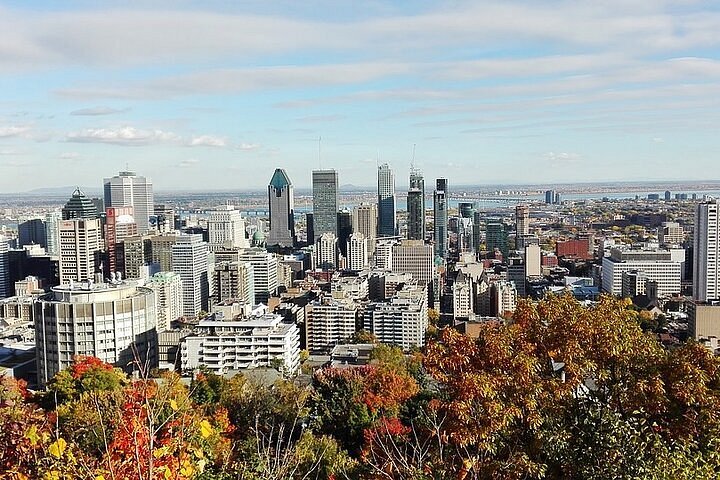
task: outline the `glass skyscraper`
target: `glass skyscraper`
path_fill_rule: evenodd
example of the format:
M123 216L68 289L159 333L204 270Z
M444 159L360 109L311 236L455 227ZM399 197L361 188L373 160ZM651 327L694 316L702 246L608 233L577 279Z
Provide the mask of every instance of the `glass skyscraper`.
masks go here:
M383 237L394 236L396 228L396 211L395 180L394 173L390 168L388 164L384 164L378 167L378 236Z
M312 172L313 198L313 243L316 243L323 233L331 233L337 237L337 214L339 205L338 188L338 175L336 171L332 169L326 170L316 170Z
M447 229L448 223L447 198L447 179L441 178L436 180L436 188L434 194L434 239L435 251L434 253L436 257L446 258L448 249L447 239L448 239Z
M409 188L407 199L408 223L407 234L407 238L411 240L425 240L425 199L424 178L419 170L412 168L410 173Z

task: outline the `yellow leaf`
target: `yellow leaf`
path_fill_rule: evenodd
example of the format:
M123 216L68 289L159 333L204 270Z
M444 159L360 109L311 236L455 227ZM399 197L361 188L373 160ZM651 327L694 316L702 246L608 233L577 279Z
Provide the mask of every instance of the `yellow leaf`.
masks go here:
M105 478L102 474L97 476L96 475L95 480L105 480Z
M185 477L189 478L193 476L195 472L194 468L191 464L187 464L180 469L180 474Z
M177 411L178 410L178 406L176 401L173 399L171 399L170 402L170 406L173 411Z
M202 458L204 457L204 453L202 449L198 448L192 448L192 451L197 458Z
M26 434L25 437L30 440L30 442L32 446L36 446L37 445L40 438L37 431L37 425L32 425Z
M206 438L210 436L213 432L212 426L211 425L207 420L203 420L200 425L201 429L201 434L203 438Z
M61 458L67 446L67 442L62 438L59 438L49 446L49 453L53 456L57 458Z

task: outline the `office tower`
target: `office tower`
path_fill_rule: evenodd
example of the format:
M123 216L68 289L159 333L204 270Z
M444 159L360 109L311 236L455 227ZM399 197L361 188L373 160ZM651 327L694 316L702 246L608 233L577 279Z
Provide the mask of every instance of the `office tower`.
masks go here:
M158 272L151 277L150 281L147 285L156 292L157 308L157 327L159 331L170 330L172 322L180 318L183 314L183 298L182 281L181 276L173 272Z
M209 246L210 252L216 252L222 249L244 248L248 248L250 245L245 232L245 222L240 212L230 205L226 205L217 207L209 212L208 225Z
M517 300L518 294L516 286L512 281L498 281L492 283L489 288L490 302L490 316L502 316L515 311L517 304Z
M310 213L306 213L306 243L309 245L314 244L314 220L313 215L310 211Z
M672 197L671 192L669 191L665 191L664 194L664 200L666 201L670 201Z
M496 222L487 223L486 228L486 245L488 252L492 253L496 248L502 253L503 257L507 257L508 253L507 235L506 228L504 224L496 221Z
M480 252L481 241L482 237L481 233L482 213L476 209L473 213L473 226L472 233L473 245L476 253Z
M156 204L153 209L154 217L154 226L158 233L170 233L175 231L175 212L171 206L163 204Z
M661 228L659 229L658 240L661 245L681 245L684 241L684 232L683 227L676 222L663 222Z
M116 282L111 285L105 284L71 284L53 288L52 292L38 299L34 306L34 316L38 383L43 386L60 371L70 366L77 355L92 356L126 370L136 370L137 361L151 368L157 366L157 319L155 291L132 283Z
M347 243L348 239L353 232L352 214L348 210L344 210L337 213L337 222L338 234L337 232L338 247L343 257L347 257Z
M253 269L252 263L247 262L233 261L231 262L217 262L214 267L213 278L213 297L214 303L221 303L227 300L232 300L251 305L255 302L254 294Z
M78 187L76 189L62 210L62 220L83 219L94 219L99 217L98 212L91 199L84 194Z
M134 208L134 216L138 226L138 230L140 234L147 233L150 229L150 216L154 214L154 203L153 186L151 181L145 177L139 176L134 172L126 171L122 171L116 176L104 179L104 200L105 208L110 207L117 207L128 206Z
M118 253L118 268L122 268L124 277L128 279L140 279L149 277L151 268L149 266L153 263L152 256L152 249L151 236L146 235L144 236L133 236L124 239L121 245L118 246L118 252L122 251L122 261L120 261L120 253ZM164 269L157 265L157 271L171 271L171 268ZM169 256L173 253L170 251Z
M348 238L347 253L348 251L347 260L347 269L357 271L365 269L368 265L368 239L361 233L354 233Z
M379 302L370 304L364 319L364 328L374 334L381 343L391 345L400 346L403 350L407 351L415 347L421 347L425 345L425 333L428 327L427 298L426 289L414 283L404 285L401 290L396 292L388 302Z
M337 344L347 341L356 331L357 311L357 304L349 298L334 298L328 294L323 296L307 305L306 320L307 349L312 353L328 353Z
M476 202L460 202L458 205L458 210L460 218L465 218L472 219L477 206Z
M287 174L284 169L277 168L272 177L268 189L268 193L270 224L270 231L267 241L267 245L279 245L283 247L294 247L296 239L294 219L294 191L293 186Z
M59 233L58 226L61 216L58 212L52 212L45 215L46 240L46 250L49 255L58 256L59 254Z
M417 240L404 240L399 244L392 245L392 271L398 273L410 273L417 282L421 285L425 285L433 280L434 264L433 245L426 245L423 241Z
M448 234L447 230L448 224L447 199L447 179L441 178L436 180L436 187L433 198L434 200L434 253L436 257L446 258L448 251Z
M718 200L715 199L698 204L696 208L693 247L694 264L693 273L693 296L696 301L706 302L720 299L720 212Z
M425 240L425 198L424 179L420 171L411 167L409 182L409 188L407 198L408 225L407 232L407 238L410 240Z
M0 298L3 298L12 296L11 287L9 252L9 243L6 238L0 235Z
M535 244L529 244L524 247L524 255L525 277L541 276L541 249L539 245Z
M354 207L352 219L352 229L353 233L362 233L368 241L368 248L371 253L374 249L378 228L377 219L377 205L370 203L362 203Z
M123 271L124 267L122 258L118 258L119 249L117 245L126 239L137 235L137 225L134 219L132 207L108 207L106 211L105 230L104 234L105 246L107 254L107 269L106 273L113 273L117 271Z
M159 271L173 271L173 248L179 236L178 234L163 234L150 237L150 263L155 263L159 265Z
M610 256L602 258L602 290L615 295L620 295L622 291L622 273L630 271L643 272L649 280L657 282L659 295L665 296L679 294L681 290L681 276L685 254L684 249L633 249L622 247L617 247L610 250Z
M375 269L392 270L392 247L400 242L394 239L378 239L376 243L374 259L375 259Z
M102 249L102 240L101 223L99 219L75 220L62 220L59 224L60 250L60 284L66 284L72 282L80 282L94 280Z
M395 185L395 178L394 173L390 168L388 164L384 164L378 167L378 209L377 232L379 237L394 236L396 231L396 208ZM371 237L365 235L368 239Z
M239 250L237 258L239 262L249 262L253 268L254 300L255 304L266 304L271 296L275 295L278 287L278 262L276 256L261 248L251 248Z
M313 245L325 233L331 233L338 236L337 215L339 205L338 178L338 173L334 170L317 170L312 172L313 196Z
M515 209L516 235L519 238L525 235L529 235L529 228L530 224L529 217L529 207L526 205L517 205ZM520 246L515 247L518 248L522 248L521 244Z
M208 245L202 239L202 235L195 234L177 236L172 249L172 270L180 276L182 282L183 300L182 312L184 316L194 317L202 310L209 311L209 301L208 258L209 254Z
M218 318L214 316L200 321L193 334L183 338L180 348L180 365L183 370L192 370L202 367L217 375L222 375L230 371L248 370L260 367L270 367L280 361L282 375L294 376L300 368L300 331L294 323L284 323L282 315L273 314L253 315L248 318Z
M19 246L35 244L35 245L39 245L44 248L47 246L46 227L44 220L40 218L36 218L27 220L18 224L18 244Z
M556 203L556 191L554 190L546 190L545 193L545 203L548 204L552 204Z
M321 270L332 270L337 268L337 245L338 241L334 234L330 233L324 233L318 240L315 246L316 264Z

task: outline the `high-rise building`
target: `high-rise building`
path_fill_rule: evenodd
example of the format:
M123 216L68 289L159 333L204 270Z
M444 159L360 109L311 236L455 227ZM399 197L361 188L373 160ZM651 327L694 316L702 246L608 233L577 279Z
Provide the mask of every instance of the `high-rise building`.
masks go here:
M254 295L253 266L248 262L232 261L234 262L217 262L214 267L213 278L213 297L214 303L219 303L229 300L235 300L241 303L252 305L255 301Z
M38 383L43 386L60 371L72 365L75 355L92 356L126 370L137 370L138 363L142 365L157 366L157 318L155 293L152 289L138 286L134 283L93 284L65 285L53 288L52 292L38 299L34 306L36 352Z
M133 216L133 207L108 207L106 210L106 215L104 235L105 245L107 256L107 273L112 273L118 271L123 271L124 267L122 259L117 257L120 250L117 246L126 239L137 235L137 225Z
M276 256L262 248L250 248L240 250L237 257L239 262L249 262L253 268L254 300L257 304L264 303L266 305L270 297L276 293L278 286L278 262Z
M427 296L426 289L413 283L406 285L387 302L379 302L370 304L364 318L364 328L372 332L381 343L400 346L404 350L409 350L414 347L422 347L425 343L425 333L428 327Z
M337 213L337 232L338 248L343 257L347 257L347 242L353 231L352 213L346 209L345 209Z
M433 246L425 244L422 240L404 240L399 244L392 245L392 271L398 273L410 273L419 284L425 285L433 280L434 264Z
M517 205L515 209L516 235L518 239L523 236L529 234L529 228L530 224L529 215L529 207L526 205ZM517 245L516 248L523 248L523 245Z
M313 198L313 229L314 237L312 243L316 243L319 238L325 233L331 233L336 236L338 235L337 214L339 205L338 176L337 171L330 169L328 170L316 170L312 172Z
M18 245L21 246L34 244L46 248L47 244L47 237L45 221L41 218L35 218L33 219L29 219L18 224Z
M158 272L151 277L150 281L147 285L156 292L157 306L157 327L159 331L167 330L171 330L171 323L179 318L183 315L183 300L182 281L181 276L173 272Z
M542 274L541 269L541 249L539 245L535 244L529 244L524 247L524 255L525 277L539 276Z
M357 311L357 304L348 298L334 298L328 294L307 305L306 320L307 349L313 353L329 353L332 348L339 343L347 341L356 331Z
M305 214L306 222L306 243L309 245L314 244L314 220L312 211Z
M407 210L408 214L407 233L408 240L425 240L425 197L424 178L419 170L412 168L410 173L409 184L409 188L407 198Z
M163 204L156 204L153 209L154 217L154 226L158 233L170 233L175 231L175 212L171 206Z
M59 254L59 229L58 224L61 217L58 212L51 212L45 215L46 241L47 243L46 250L49 255L58 256Z
M347 248L348 255L347 256L347 269L359 271L365 269L368 265L368 239L361 233L353 233L349 238Z
M658 294L663 296L681 293L681 276L685 254L684 249L647 249L643 250L623 248L612 248L609 256L602 259L602 290L617 296L622 294L622 273L630 271L642 272L650 280L657 282Z
M703 302L720 299L720 212L718 199L699 203L696 208L693 244L693 296L695 300Z
M172 248L172 270L180 276L182 282L183 300L183 316L194 317L202 310L209 311L209 297L208 258L209 254L208 245L203 240L200 234L178 235Z
M159 271L173 271L173 247L177 241L179 235L175 234L163 234L161 235L156 235L151 237L150 242L150 254L151 263L155 263L159 265Z
M552 204L556 203L556 191L554 190L546 190L545 193L545 203L548 204Z
M448 193L447 188L447 179L441 178L436 180L436 187L433 198L434 202L434 253L436 257L446 258L448 251L448 234L447 230L448 224L447 197Z
M378 213L377 230L378 236L383 237L395 235L396 229L396 208L395 185L395 178L394 173L390 168L388 164L383 164L378 167ZM367 239L371 237L366 235Z
M684 241L684 231L682 226L676 222L663 222L661 227L659 229L658 236L658 240L661 245L681 245Z
M268 194L270 221L270 231L267 240L267 245L271 246L275 245L279 245L283 247L294 247L296 240L294 217L294 191L293 186L287 174L284 169L277 168L272 177L268 189Z
M0 235L0 298L9 297L13 295L11 284L9 254L9 243L4 236Z
M82 192L78 187L72 194L71 198L67 202L62 210L62 220L81 219L94 219L99 217L98 212L93 201Z
M239 211L230 205L226 205L217 207L209 212L208 224L209 246L211 252L217 252L218 250L230 248L248 248L250 245L245 232L245 222Z
M122 264L122 268L125 278L130 279L136 279L147 278L150 273L149 265L153 263L152 256L152 237L148 235L136 236L125 238L122 243L118 251L122 250L122 262L118 261L118 264ZM157 271L171 271L172 268L162 269L158 264ZM171 249L169 255L172 255Z
M507 234L504 223L497 221L491 221L486 224L486 246L488 251L492 253L496 248L502 253L503 257L507 257L508 253Z
M458 210L460 218L465 218L472 219L477 206L476 202L460 202L458 205Z
M128 206L133 207L135 220L138 226L138 231L142 234L147 233L150 229L150 218L154 213L154 203L153 186L151 181L145 177L139 176L134 172L128 171L121 171L118 175L111 178L104 179L104 202L105 208L110 207L117 207Z
M77 219L73 220L62 220L59 224L60 250L59 276L61 284L94 280L96 271L100 263L100 256L102 249L102 238L101 223L99 219Z
M352 231L355 233L359 233L364 235L368 242L368 249L371 254L374 249L376 238L376 233L378 229L377 221L378 217L377 206L371 203L362 203L354 207L352 221Z
M337 257L338 241L334 234L330 233L324 233L318 240L315 246L316 264L321 270L332 270L337 268L338 264Z

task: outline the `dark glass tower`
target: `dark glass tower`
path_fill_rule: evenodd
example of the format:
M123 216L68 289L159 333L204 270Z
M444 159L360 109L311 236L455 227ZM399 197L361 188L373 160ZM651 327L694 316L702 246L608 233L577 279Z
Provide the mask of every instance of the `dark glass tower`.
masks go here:
M338 194L338 173L334 170L317 170L312 172L313 196L314 244L321 237L323 233L331 233L336 236L338 235L337 226L337 214L339 205Z
M395 176L388 164L384 164L378 167L378 237L395 236L396 221Z
M337 218L338 232L337 236L338 240L338 246L341 253L344 257L347 257L347 243L348 239L353 232L352 223L352 215L350 211L344 210L337 213Z
M270 230L266 244L269 245L279 245L285 247L293 247L295 244L294 199L293 186L287 174L283 169L277 168L274 173L268 187L268 195L270 223Z
M62 220L81 219L93 219L98 218L98 212L92 200L88 197L77 187L68 201L62 210Z
M448 249L448 234L447 230L448 222L447 199L447 179L441 178L436 180L436 187L433 198L434 202L434 233L435 257L446 258Z
M425 198L424 179L421 172L413 168L410 173L409 186L407 201L408 221L407 238L413 240L425 240Z

